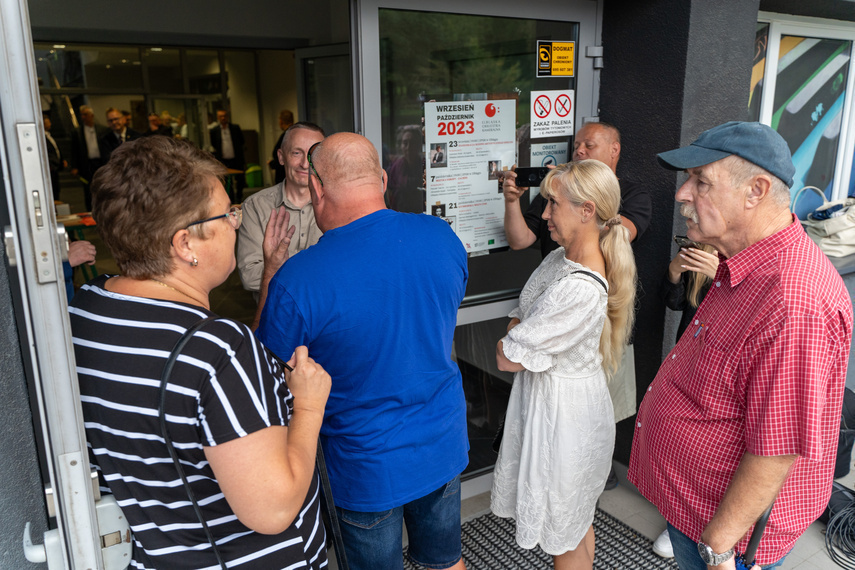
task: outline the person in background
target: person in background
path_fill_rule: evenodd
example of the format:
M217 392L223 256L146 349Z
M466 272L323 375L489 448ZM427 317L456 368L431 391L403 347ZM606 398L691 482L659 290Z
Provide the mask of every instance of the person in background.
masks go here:
M401 212L425 213L425 195L423 190L425 170L422 148L422 128L418 125L407 125L399 129L400 135L399 144L400 156L388 167L388 189L385 195L386 204L391 209Z
M60 200L60 186L59 173L68 166L67 161L63 159L60 149L51 134L51 129L52 125L49 112L43 112L43 120L47 150L48 164L54 200Z
M192 336L176 362L165 393L165 410L171 439L223 562L231 567L266 569L287 567L319 570L327 566L326 537L319 504L319 482L314 465L318 438L331 377L308 357L305 346L283 355L294 370L289 374L244 324L213 315L208 295L234 271L236 230L240 225L240 208L233 208L221 182L226 169L208 153L187 142L155 135L121 145L93 178L93 213L101 235L120 269L120 275L102 275L80 288L70 305L71 323L85 430L92 463L99 472L102 490L114 494L134 534L132 568L220 568L215 550L202 528L164 442L158 418L161 374L168 356L185 331L206 317L215 317ZM273 224L268 243L281 241L282 224ZM276 256L275 248L264 249L268 257Z
M122 112L112 107L107 109L106 113L106 117L110 130L103 135L99 141L99 148L102 162L106 163L109 159L113 151L125 142L135 140L143 136L142 134L126 126L126 120Z
M149 129L142 136L150 136L159 135L172 137L173 133L172 128L162 124L160 116L156 113L152 112L148 116Z
M531 276L520 295L519 307L511 312L507 335L498 343L496 353L498 369L515 373L493 482L491 508L497 516L516 519L516 542L525 549L538 545L553 558L556 570L592 568L595 551L593 523L597 501L608 477L615 440L615 421L606 378L616 371L633 324L636 271L628 229L619 223L620 186L610 167L594 159L568 163L550 171L540 189L547 202L543 215L552 237L560 246L548 255Z
M210 138L214 156L229 169L240 171L232 176L227 189L233 204L241 203L243 199L243 190L245 186L245 177L243 172L246 168L244 149L245 141L240 125L230 123L229 113L225 110L221 109L216 112L217 120L217 125L210 130Z
M853 319L851 299L836 268L807 235L789 207L795 170L787 143L776 131L761 123L732 121L705 131L689 146L657 155L662 167L686 171L689 177L676 193L689 239L715 247L721 259L710 289L686 332L666 357L640 405L632 446L628 478L665 518L676 560L681 569L734 568L735 551L745 552L752 526L771 505L771 514L755 559L764 570L780 566L800 535L826 509L831 491Z
M108 133L109 129L96 123L93 108L84 104L79 110L81 126L72 132L72 154L71 158L72 174L80 179L83 185L85 207L87 212L91 211L92 203L90 186L93 175L102 164L98 140Z
M294 124L294 117L292 112L286 108L280 111L278 119L279 126L282 131L274 146L272 159L268 161L268 165L274 172L274 184L278 184L286 178L285 166L280 157L280 150L283 145L283 140L286 132L290 126Z
M63 269L67 298L69 302L73 299L75 291L73 280L73 268L83 264L94 265L96 260L96 256L97 252L95 247L91 242L84 240L78 240L76 241L71 241L68 246L68 257L67 261L63 261Z
M291 126L284 134L282 145L277 154L277 160L281 161L286 174L285 180L272 187L259 191L246 200L242 207L244 221L239 232L237 248L237 266L244 288L257 296L261 287L262 275L265 266L263 254L264 231L272 212L280 207L284 208L287 226L294 229L289 241L287 258L317 243L322 234L316 221L308 184L309 174L308 151L314 144L323 140L326 133L319 126L308 122L300 122Z

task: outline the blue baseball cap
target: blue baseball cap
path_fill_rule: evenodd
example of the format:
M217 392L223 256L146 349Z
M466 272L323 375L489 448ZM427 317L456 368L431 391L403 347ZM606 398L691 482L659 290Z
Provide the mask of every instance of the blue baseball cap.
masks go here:
M660 165L671 170L685 170L709 164L732 155L736 155L766 170L786 183L789 188L793 185L795 170L788 145L781 135L768 126L757 122L731 121L705 131L689 146L657 154Z

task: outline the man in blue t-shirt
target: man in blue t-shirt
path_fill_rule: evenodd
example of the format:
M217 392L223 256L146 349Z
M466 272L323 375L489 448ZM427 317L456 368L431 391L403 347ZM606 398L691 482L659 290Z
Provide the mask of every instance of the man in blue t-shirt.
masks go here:
M447 224L437 217L388 211L383 200L388 179L374 147L364 136L338 132L309 149L309 186L317 224L324 233L318 244L292 257L261 290L264 306L257 334L278 356L288 358L298 345L307 345L311 356L332 375L332 389L327 405L321 437L350 567L354 570L402 569L402 521L406 521L409 540L408 556L420 566L465 569L461 557L459 475L468 464L468 443L461 373L450 355L458 307L464 295L468 274L465 248Z

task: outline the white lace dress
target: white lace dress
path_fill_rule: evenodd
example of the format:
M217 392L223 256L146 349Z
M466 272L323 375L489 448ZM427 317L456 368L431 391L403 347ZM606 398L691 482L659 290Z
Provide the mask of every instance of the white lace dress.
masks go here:
M572 272L592 270L564 258L564 248L559 248L548 255L529 279L520 297L520 306L509 315L522 321L503 339L504 354L512 361L520 363L527 369L516 373L509 401L502 442L494 473L491 507L496 516L515 518L517 543L525 549L539 544L547 554L558 555L576 548L593 522L597 499L603 490L611 465L615 434L613 410L599 351L599 342L606 316L607 295L604 288L589 275Z

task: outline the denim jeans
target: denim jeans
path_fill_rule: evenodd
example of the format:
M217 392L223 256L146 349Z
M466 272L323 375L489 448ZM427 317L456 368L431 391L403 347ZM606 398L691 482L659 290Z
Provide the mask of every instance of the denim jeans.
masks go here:
M341 524L342 535L350 570L403 570L402 544L403 536L402 527L406 523L409 543L408 557L417 564L428 568L439 569L449 568L461 559L460 490L460 475L426 496L390 510L377 512L362 512L336 508Z
M698 551L697 545L697 541L693 540L678 530L672 525L669 522L667 526L674 553L674 556L680 570L707 570L707 566L703 561ZM785 555L775 563L768 565L763 565L761 570L770 570L781 566L786 556Z

